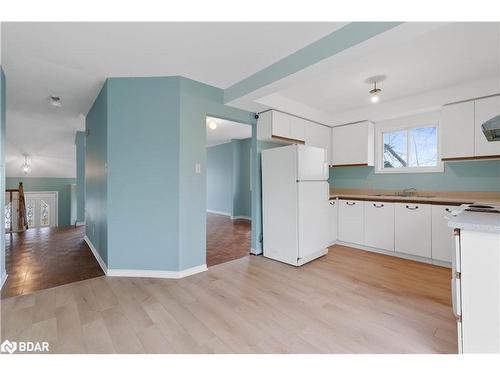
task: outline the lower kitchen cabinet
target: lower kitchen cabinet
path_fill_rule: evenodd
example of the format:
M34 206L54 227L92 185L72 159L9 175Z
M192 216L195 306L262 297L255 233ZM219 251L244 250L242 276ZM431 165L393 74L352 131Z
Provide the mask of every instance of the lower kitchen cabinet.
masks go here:
M397 252L409 254L422 257L431 258L431 232L432 228L431 221L431 205L427 204L395 203L395 248Z
M335 200L330 200L329 203L329 244L332 244L337 240L338 236L338 202L335 198Z
M364 230L365 245L372 247L389 251L394 251L395 242L394 241L394 203L382 202L376 202L366 201L364 204Z
M338 239L344 242L348 242L356 244L364 244L364 201L348 200L339 200L338 215Z
M454 248L454 237L452 228L448 228L448 220L444 217L450 214L451 211L458 207L455 206L432 205L432 259L448 262L451 262L451 255Z

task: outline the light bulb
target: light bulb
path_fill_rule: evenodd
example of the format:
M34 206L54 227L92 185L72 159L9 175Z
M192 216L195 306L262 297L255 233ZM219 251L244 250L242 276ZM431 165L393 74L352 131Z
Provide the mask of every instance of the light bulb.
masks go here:
M214 130L217 128L217 123L214 121L209 121L208 125L209 129Z
M378 93L373 93L375 94L372 94L371 98L371 102L373 103L377 103L379 101L379 97Z
M29 165L25 164L24 164L22 169L25 174L28 174L30 172L30 168Z

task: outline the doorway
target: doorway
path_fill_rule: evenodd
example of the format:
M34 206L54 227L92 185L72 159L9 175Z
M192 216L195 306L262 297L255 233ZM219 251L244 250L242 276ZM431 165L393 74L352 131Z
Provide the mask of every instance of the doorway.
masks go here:
M209 267L244 257L250 254L251 228L251 134L251 125L244 124L213 117L206 117L207 145L207 162L206 167L207 189L207 217L206 262Z

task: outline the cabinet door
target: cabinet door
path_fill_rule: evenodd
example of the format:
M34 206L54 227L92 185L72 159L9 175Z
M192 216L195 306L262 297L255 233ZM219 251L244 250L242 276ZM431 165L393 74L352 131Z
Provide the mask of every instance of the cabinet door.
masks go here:
M431 205L425 204L397 203L395 207L395 251L418 256L431 258Z
M330 231L330 244L332 244L337 240L338 234L338 202L335 198L335 200L330 200L329 203L329 221L330 227L329 225Z
M365 239L365 245L379 249L394 251L394 204L386 202L374 202L366 201L364 204L364 217Z
M432 205L432 259L448 262L451 262L452 253L455 245L454 241L453 229L448 227L448 220L444 216L450 215L451 211L457 208L456 206L452 206Z
M500 114L500 96L499 96L476 100L475 103L475 124L474 128L475 134L474 140L475 146L475 151L474 156L483 156L500 155L500 142L497 141L493 142L488 142L484 134L483 134L481 125L488 120Z
M296 140L304 141L305 139L305 129L307 122L308 121L294 116L290 116L290 133L289 138Z
M291 138L291 116L281 113L282 112L273 111L272 118L272 136L276 136L286 138Z
M442 110L441 133L441 138L442 150L441 155L442 159L446 159L464 157L470 157L474 156L474 102L467 102L444 106Z
M332 141L331 145L332 149L332 165L346 165L357 164L374 165L373 145L374 139L374 135L373 124L365 121L360 123L353 124L334 127L332 129Z
M362 201L339 200L339 209L338 236L339 240L346 242L358 244L364 244L364 209Z
M327 160L328 164L331 164L331 128L311 122L307 122L305 129L305 144L311 146L324 148L327 152Z

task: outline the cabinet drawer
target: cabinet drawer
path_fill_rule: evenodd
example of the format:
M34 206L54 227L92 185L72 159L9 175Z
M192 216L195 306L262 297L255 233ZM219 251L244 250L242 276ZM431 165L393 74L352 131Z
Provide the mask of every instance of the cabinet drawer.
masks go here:
M357 244L364 244L364 201L346 200L339 200L339 213L338 234L339 240Z
M394 204L386 202L378 202L366 201L364 204L365 221L364 219L365 237L365 245L376 248L390 251L394 251Z
M395 207L395 251L422 257L431 258L431 206L426 204L397 203Z

